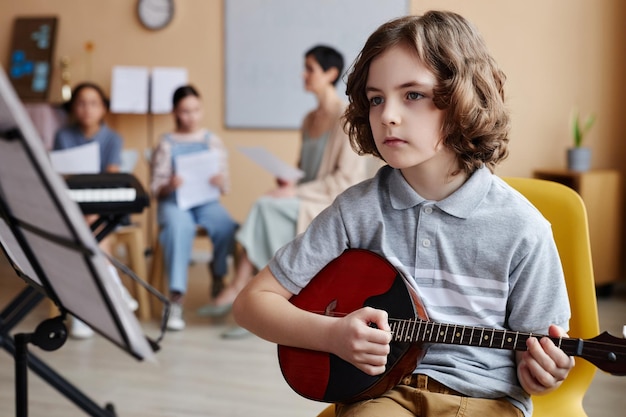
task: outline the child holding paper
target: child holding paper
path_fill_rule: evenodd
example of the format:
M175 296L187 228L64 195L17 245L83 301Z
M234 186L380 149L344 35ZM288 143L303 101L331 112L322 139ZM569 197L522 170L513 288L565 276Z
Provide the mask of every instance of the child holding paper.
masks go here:
M56 133L52 150L62 150L92 143L98 143L100 151L100 172L119 172L121 161L121 153L123 141L119 134L108 127L104 120L109 104L107 97L99 86L92 83L87 82L76 85L71 98L65 106L69 113L71 121L69 125L62 128Z
M104 121L109 105L108 99L103 91L98 85L88 82L83 82L74 87L71 98L64 106L69 113L70 123L56 132L53 146L53 150L64 150L94 143L98 143L100 159L99 168L100 173L114 173L120 171L122 145L123 141L119 134L109 128ZM74 318L71 323L70 336L79 339L90 338L93 334L93 330L86 324L79 320ZM138 309L138 303L131 296L123 285L114 266L109 263L109 268L114 279L119 285L123 297L126 301L130 309L134 310ZM106 238L100 242L100 248L107 254L111 254L110 240ZM97 220L98 215L87 215L85 220L90 224Z
M187 272L197 225L205 229L213 244L213 259L210 266L215 284L221 282L227 271L227 258L234 244L234 234L238 225L220 203L218 198L211 198L208 193L207 201L189 208L177 201L178 191L185 181L177 172L177 160L207 151L207 160L217 160L216 174L207 180L218 191L218 195L226 193L229 187L227 152L221 140L215 135L201 127L202 105L199 94L193 86L188 85L177 88L173 96L173 113L176 124L175 132L164 134L152 157L152 178L151 189L158 200L158 222L160 229L159 240L164 249L164 259L169 281L170 300L172 304L167 326L168 330L181 330L185 327L182 305L187 288L188 273Z
M227 313L238 293L252 277L255 270L262 269L278 249L304 230L315 216L332 203L335 197L349 187L366 178L365 159L356 154L352 149L347 135L343 128L342 117L346 105L338 94L335 86L341 77L344 64L342 55L331 46L318 45L305 52L303 78L305 90L315 95L318 106L305 116L302 127L302 142L298 167L304 172L304 177L298 181L282 178L277 179L278 186L257 201L236 236L237 241L244 250L239 260L233 281L218 296L213 303L203 307L198 311L198 315L219 316ZM237 337L246 333L239 328L235 328L222 335L226 337Z

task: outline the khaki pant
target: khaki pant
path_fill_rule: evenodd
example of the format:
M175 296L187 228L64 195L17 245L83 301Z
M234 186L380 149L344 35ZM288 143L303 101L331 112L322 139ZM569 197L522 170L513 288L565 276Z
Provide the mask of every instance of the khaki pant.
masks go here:
M523 417L523 413L506 399L489 399L473 398L465 396L424 375L412 375L404 379L401 384L390 390L380 397L351 404L336 404L336 417L493 417Z

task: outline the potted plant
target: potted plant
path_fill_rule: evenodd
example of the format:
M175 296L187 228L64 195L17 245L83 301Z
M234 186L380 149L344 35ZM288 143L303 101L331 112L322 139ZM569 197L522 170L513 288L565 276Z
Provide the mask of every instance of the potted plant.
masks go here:
M578 111L574 111L572 118L572 126L573 146L567 150L567 169L574 171L589 171L591 164L591 149L582 145L586 135L593 125L595 121L595 114L589 114L582 125Z

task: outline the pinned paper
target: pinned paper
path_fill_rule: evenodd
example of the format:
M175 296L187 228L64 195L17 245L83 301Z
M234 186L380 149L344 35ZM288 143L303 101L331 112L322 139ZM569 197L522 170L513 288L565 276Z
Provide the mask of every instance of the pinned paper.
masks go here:
M149 76L149 71L147 67L117 66L113 68L111 87L111 101L110 108L113 113L124 113L143 114L148 112Z
M154 114L163 114L172 112L172 100L174 92L177 88L187 84L188 76L186 68L168 67L156 67L152 69L151 81L150 112Z
M149 112L155 114L163 114L172 112L172 99L174 91L179 87L188 84L188 72L186 68L180 67L156 67L152 68L137 66L117 66L113 68L111 90L111 112L118 113L145 114Z

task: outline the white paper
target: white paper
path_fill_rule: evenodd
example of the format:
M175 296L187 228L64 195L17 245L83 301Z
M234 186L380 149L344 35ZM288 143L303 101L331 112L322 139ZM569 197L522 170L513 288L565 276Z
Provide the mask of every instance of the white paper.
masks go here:
M208 150L210 151L197 152L175 157L176 175L182 178L182 183L176 191L177 205L184 210L212 201L219 199L220 195L220 189L214 185L210 184L210 178L216 175L219 171L219 156L217 152Z
M100 172L100 145L96 142L66 149L54 151L50 152L50 160L54 169L60 174L64 175L75 174L92 174Z
M148 112L149 71L147 67L117 66L113 68L111 86L111 99L110 108L113 113L123 113L144 114Z
M297 181L304 176L304 172L301 170L286 163L262 147L239 147L238 149L246 156L276 177L288 181Z
M179 87L187 84L188 74L186 68L172 67L156 67L152 69L150 99L150 112L156 114L164 114L172 112L172 99L174 91Z

